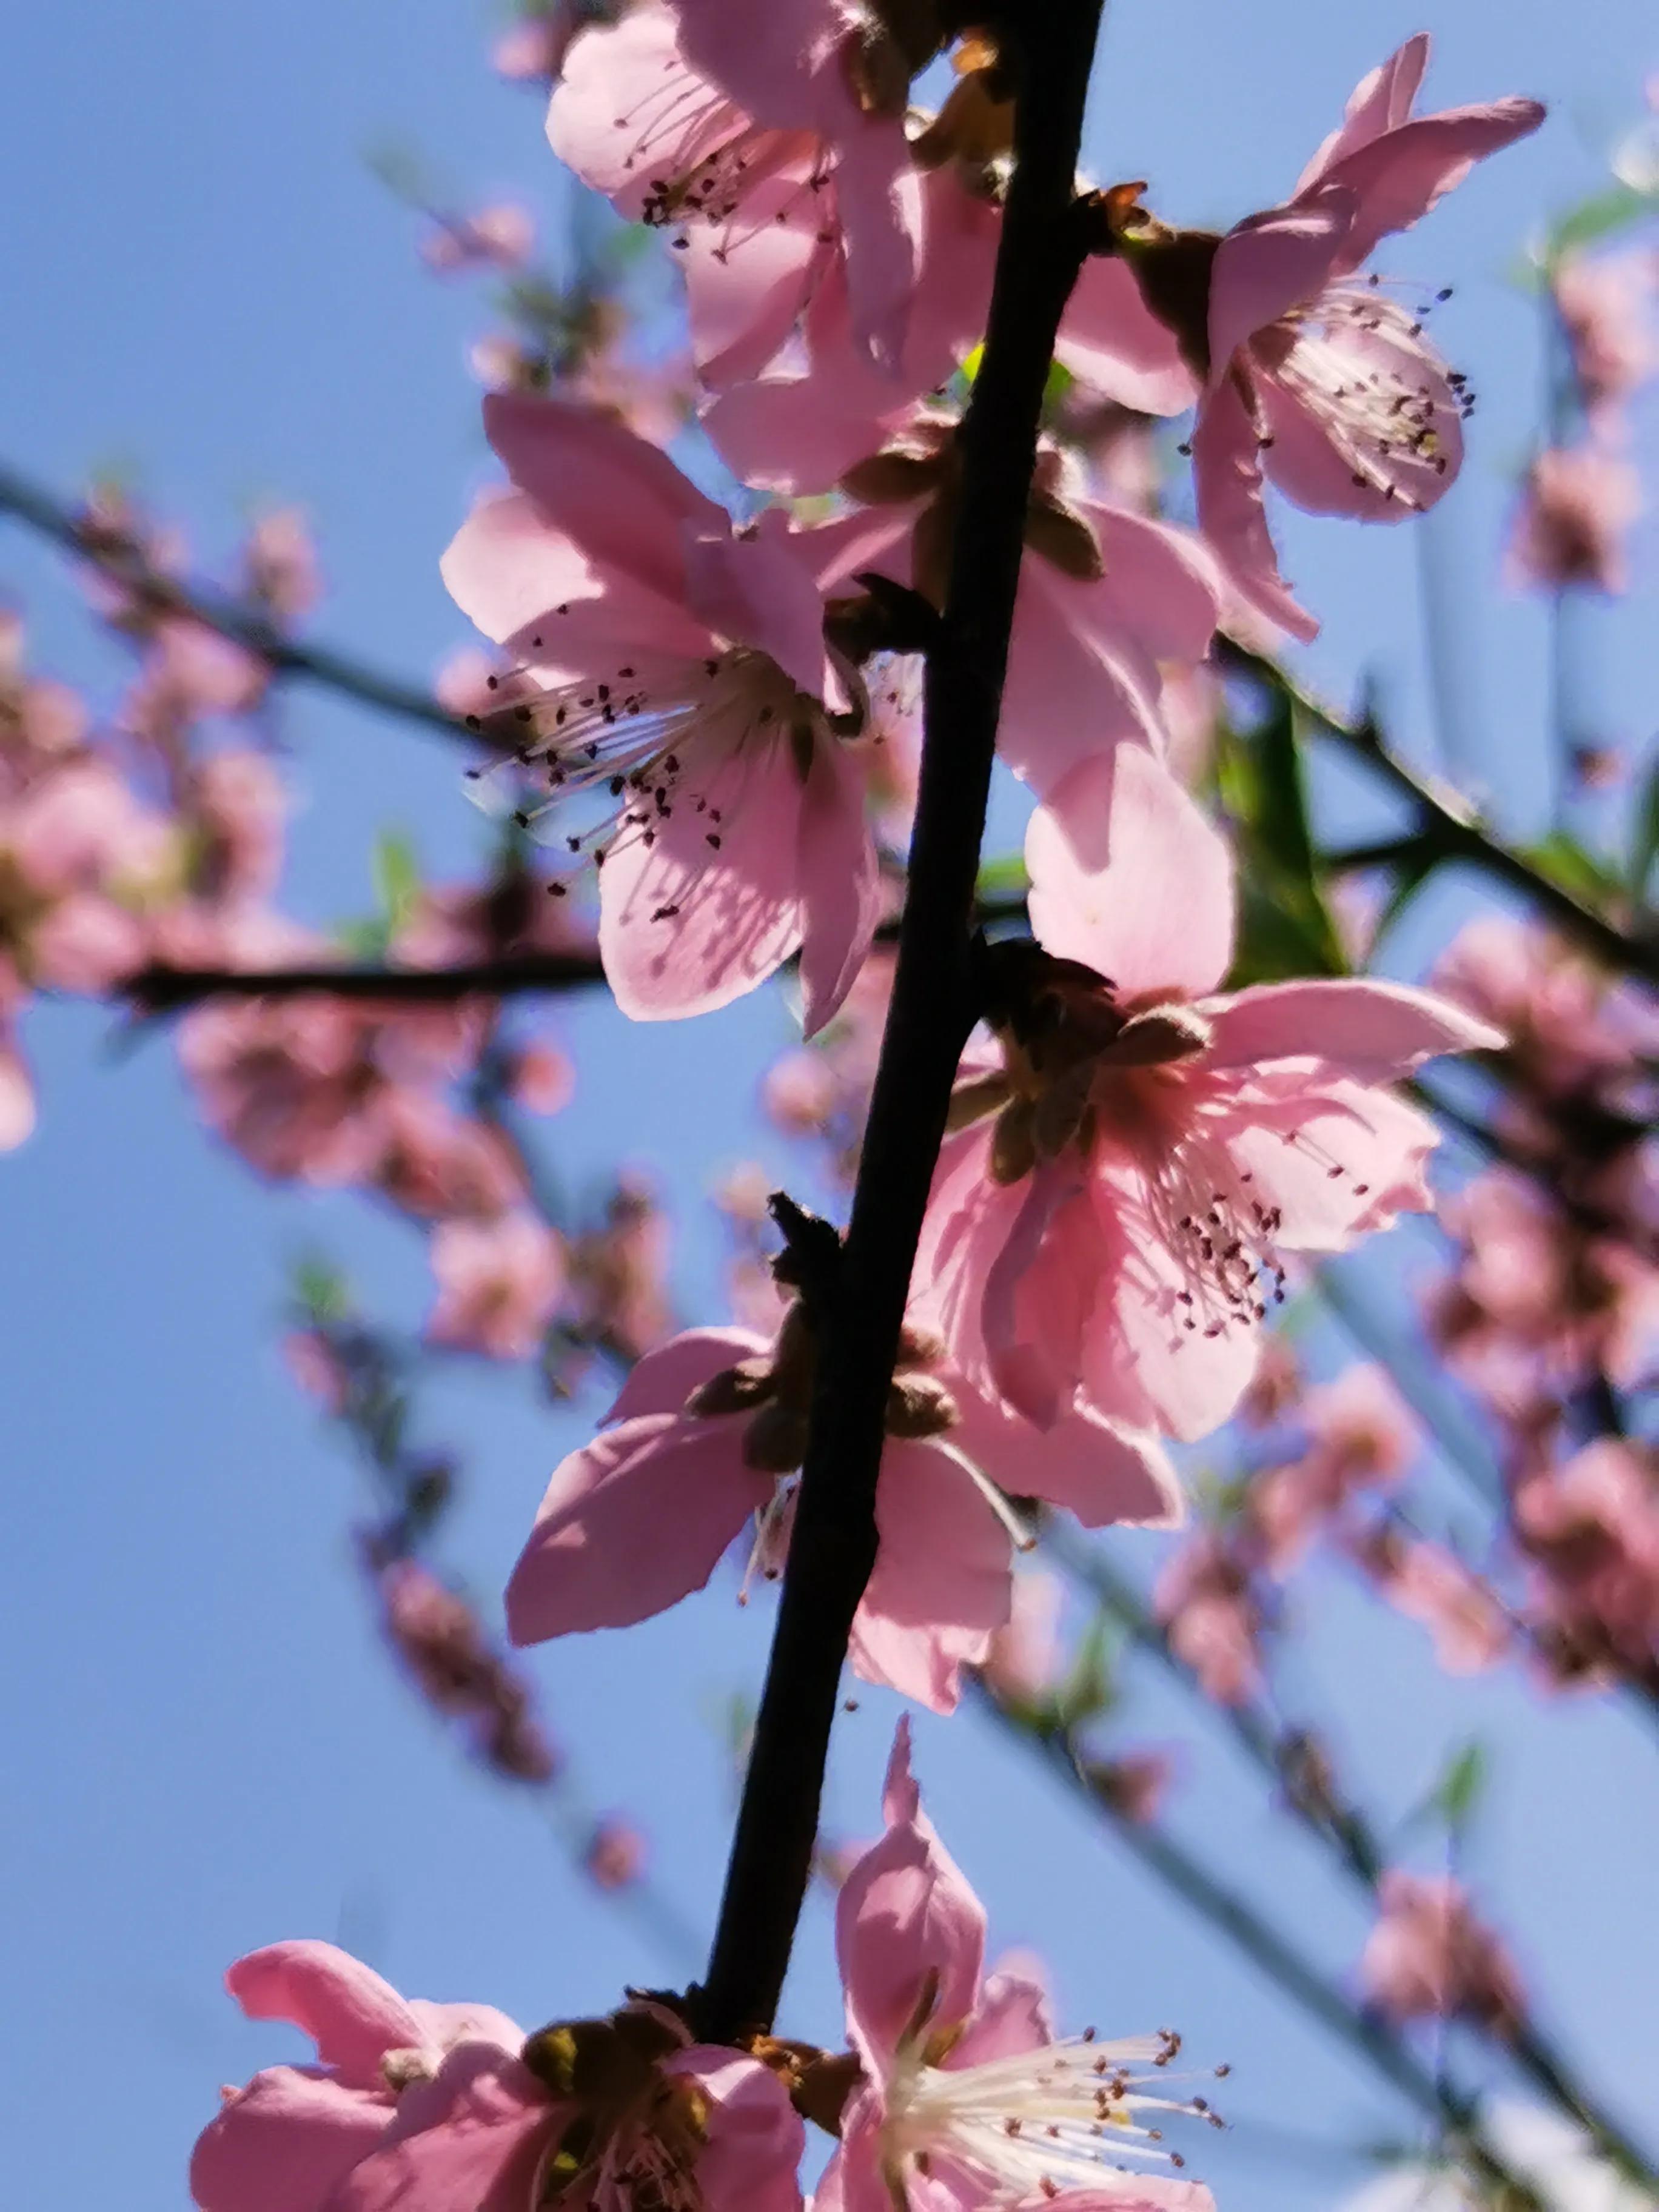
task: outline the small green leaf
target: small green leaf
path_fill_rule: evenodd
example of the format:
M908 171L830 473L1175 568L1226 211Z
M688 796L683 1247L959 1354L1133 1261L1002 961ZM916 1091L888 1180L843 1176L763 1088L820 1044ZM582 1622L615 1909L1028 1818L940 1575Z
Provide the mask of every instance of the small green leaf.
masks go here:
M1030 890L1030 879L1023 858L1017 854L982 860L976 880L975 896L980 902L1003 901L1022 896Z
M411 840L402 831L383 831L377 842L372 862L373 880L381 916L390 933L393 933L406 922L422 887L421 872Z
M1647 775L1643 791L1633 811L1632 850L1629 858L1627 886L1630 896L1639 903L1646 902L1656 860L1659 859L1659 759L1656 759Z
M1486 1789L1488 1759L1480 1740L1472 1739L1455 1753L1430 1796L1426 1809L1438 1814L1450 1831L1459 1835L1466 1832Z
M1542 874L1567 891L1600 910L1609 898L1619 898L1624 888L1618 874L1610 866L1565 830L1556 830L1544 839L1524 849L1524 857Z
M1080 1642L1067 1674L1054 1692L1052 1711L1055 1724L1063 1731L1071 1732L1109 1709L1115 1699L1112 1663L1112 1641L1107 1615L1098 1613Z
M1590 197L1551 225L1542 254L1546 267L1552 269L1566 255L1607 238L1644 216L1654 207L1654 196L1623 184L1616 184Z
M313 1325L325 1326L349 1319L354 1307L346 1278L331 1260L313 1255L296 1261L293 1275L293 1295L296 1304Z

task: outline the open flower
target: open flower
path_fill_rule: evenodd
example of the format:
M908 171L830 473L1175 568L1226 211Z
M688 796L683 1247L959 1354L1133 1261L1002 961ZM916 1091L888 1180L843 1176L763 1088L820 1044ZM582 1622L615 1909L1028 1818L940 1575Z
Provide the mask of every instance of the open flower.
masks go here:
M549 136L556 154L629 216L676 231L687 278L692 343L703 379L715 386L757 374L784 343L819 283L842 269L861 347L891 365L902 349L915 270L921 195L904 136L902 96L872 105L858 96L851 73L860 34L835 0L797 0L781 16L775 0L751 6L665 6L645 0L616 23L586 31L572 44L549 113Z
M877 923L878 882L860 758L837 731L836 710L849 703L825 657L822 595L779 512L745 536L659 452L601 414L556 402L497 393L485 399L485 428L514 482L480 502L444 556L443 577L459 605L520 665L497 685L501 703L481 725L562 803L583 793L607 794L611 811L566 842L601 864L599 951L617 1000L635 1019L669 1018L720 1007L756 987L799 948L808 1033L830 1017L858 971Z
M789 1308L775 1343L742 1329L687 1331L638 1363L597 1437L556 1468L505 1595L509 1633L520 1644L577 1631L628 1625L664 1610L702 1585L752 1519L757 1528L753 1565L769 1577L780 1572L794 1516L793 1476L805 1452L816 1356L812 1329L800 1304ZM878 1557L854 1622L851 1655L855 1669L943 1712L955 1707L961 1665L979 1663L1010 1614L1012 1543L1027 1540L997 1485L1068 1505L1088 1526L1132 1519L1170 1523L1180 1511L1175 1477L1154 1439L1097 1420L1042 1439L995 1401L980 1400L937 1363L937 1346L910 1333L889 1396L887 1438L876 1502Z
M1059 1421L1082 1401L1115 1419L1192 1439L1224 1420L1249 1381L1287 1253L1336 1251L1429 1201L1422 1167L1437 1139L1431 1121L1380 1086L1434 1053L1493 1046L1498 1033L1422 990L1370 980L1305 981L1216 994L1232 954L1235 892L1228 848L1185 793L1145 751L1125 748L1075 771L1032 819L1025 845L1036 947L1007 947L1008 1003L997 1015L1003 1066L963 1081L938 1169L915 1273L928 1310L964 1369L1041 1426Z
M1422 336L1422 316L1359 273L1381 238L1412 226L1480 160L1537 129L1545 112L1536 101L1514 98L1417 117L1410 112L1430 54L1427 36L1413 37L1355 89L1341 126L1317 149L1287 204L1247 217L1225 235L1172 230L1129 204L1136 187L1115 195L1121 246L1151 307L1171 325L1204 388L1191 443L1200 523L1246 599L1276 625L1305 640L1319 628L1280 577L1261 502L1263 471L1295 503L1312 512L1389 521L1433 505L1455 479L1461 460L1465 380L1449 370Z
M1156 2172L1185 2161L1161 2148L1161 2119L1172 2112L1209 2116L1202 2098L1183 2104L1165 2094L1163 2075L1180 2042L1168 2033L1114 2042L1054 2039L1044 1989L1024 1970L983 1972L984 1910L924 1814L910 1768L908 1723L901 1722L886 1778L884 1836L852 1867L836 1900L836 1948L845 1991L848 2032L864 2072L842 2116L840 2143L815 2197L815 2212L885 2212L906 2202L918 2212L951 2212L1058 2198L1076 2209L1157 2206L1165 2212L1208 2212L1209 2191Z
M204 2212L518 2212L555 2203L564 2212L613 2212L648 2202L668 2212L799 2212L803 2128L776 2076L737 2051L696 2045L674 2013L640 1999L609 2019L558 2023L526 2039L513 2021L494 2009L405 2000L362 1964L325 1942L283 1942L240 1960L226 1978L251 2017L289 2020L317 2041L318 2066L268 2068L227 2101L197 2144L190 2171L192 2197Z

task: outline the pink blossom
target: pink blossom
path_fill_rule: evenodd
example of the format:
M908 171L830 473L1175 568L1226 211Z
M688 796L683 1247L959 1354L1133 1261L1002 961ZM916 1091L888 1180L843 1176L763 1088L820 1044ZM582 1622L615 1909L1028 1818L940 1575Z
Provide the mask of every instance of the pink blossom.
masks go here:
M1631 464L1593 445L1572 448L1549 448L1539 453L1528 469L1513 522L1508 553L1508 572L1512 583L1554 592L1568 587L1592 588L1608 594L1623 593L1629 583L1625 535L1641 511L1640 479Z
M836 1948L845 1994L848 2033L864 2071L842 2115L840 2140L814 2201L818 2212L885 2212L906 2202L918 2212L971 2212L971 2207L1058 2199L1074 2212L1156 2207L1158 2212L1209 2212L1208 2190L1146 2169L1185 2163L1160 2148L1161 2122L1171 2113L1207 2113L1202 2099L1185 2106L1165 2093L1159 2074L1180 2045L1168 2033L1098 2042L1093 2035L1056 2040L1043 1988L1018 1961L984 1974L984 1910L923 1813L910 1769L908 1723L901 1722L886 1778L884 1835L852 1867L836 1899Z
M281 1350L294 1382L331 1415L337 1416L346 1407L350 1391L349 1372L325 1331L309 1328L292 1331L283 1337Z
M981 1672L998 1698L1036 1707L1048 1697L1060 1676L1062 1655L1059 1630L1065 1589L1059 1577L1043 1569L1030 1569L1014 1576L1008 1621L994 1632Z
M1194 1673L1205 1693L1224 1705L1245 1704L1261 1686L1260 1639L1264 1622L1246 1559L1218 1531L1201 1530L1190 1538L1160 1573L1154 1593L1155 1611L1167 1629L1171 1650Z
M507 1078L508 1089L515 1102L527 1111L544 1117L563 1110L575 1093L574 1067L568 1054L550 1041L542 1038L518 1046L511 1054Z
M647 1853L645 1840L637 1829L624 1821L609 1817L596 1823L583 1850L582 1863L585 1870L598 1887L607 1892L628 1887L639 1880L643 1871Z
M526 2041L515 2024L492 2008L407 2002L360 1963L327 1944L295 1942L252 1954L231 1970L228 1984L251 2017L290 2020L315 2038L320 2064L268 2069L236 2092L198 2142L191 2164L191 2194L203 2212L520 2212L539 2200L550 2161L562 2154L572 2169L559 2194L570 2212L622 2212L647 2192L664 2203L707 2204L710 2212L798 2212L803 2130L777 2077L742 2053L695 2045L673 2014L641 1999L609 2020L557 2024Z
M1394 2020L1470 2017L1501 2033L1511 2033L1525 2019L1526 1996L1516 1968L1500 1939L1476 1916L1463 1887L1450 1877L1424 1877L1395 1868L1383 1873L1379 1891L1380 1915L1365 1946L1360 1966L1361 1978L1370 2000Z
M1307 1389L1298 1412L1310 1443L1300 1458L1266 1469L1252 1481L1248 1501L1251 1521L1266 1539L1269 1571L1282 1578L1300 1561L1311 1538L1361 1491L1395 1486L1416 1452L1419 1431L1387 1376L1371 1363L1358 1363L1346 1369L1334 1382Z
M817 287L836 269L843 270L860 345L890 365L901 357L916 269L921 197L903 131L902 103L861 106L848 71L859 34L833 0L794 0L781 21L769 0L673 8L643 0L615 25L586 32L572 45L549 112L549 137L556 155L629 216L677 231L687 280L694 349L704 380L714 386L755 375L782 346Z
M822 595L781 513L769 514L755 536L734 536L726 514L696 489L664 455L606 418L557 403L496 395L485 401L486 427L515 484L481 502L444 557L444 579L468 614L524 664L488 726L562 798L608 788L614 812L566 842L601 860L599 945L607 975L623 1010L639 1019L673 1018L719 1007L755 988L799 948L808 1033L830 1018L858 971L876 925L878 880L857 750L836 733L835 710L848 696L824 651Z
M540 1785L551 1781L562 1763L534 1712L531 1689L493 1646L479 1617L465 1599L443 1585L420 1561L403 1556L378 1560L370 1544L364 1553L381 1601L385 1634L427 1701L438 1714L462 1722L476 1754L496 1773Z
M1233 951L1234 889L1227 846L1179 786L1144 751L1126 748L1076 770L1032 819L1025 845L1036 950L1009 979L1010 1005L996 1016L1003 1064L962 1083L954 1118L984 1117L945 1139L915 1275L960 1365L1042 1428L1084 1404L1120 1420L1193 1439L1224 1420L1249 1384L1288 1253L1340 1250L1429 1200L1422 1166L1436 1139L1432 1123L1382 1087L1431 1054L1495 1044L1497 1033L1421 990L1375 981L1310 981L1216 994Z
M292 624L313 607L321 595L322 584L312 538L304 515L295 507L270 508L257 517L245 544L242 557L247 592L268 608L276 621Z
M1119 210L1123 250L1153 307L1170 321L1205 386L1191 441L1200 523L1245 598L1270 620L1298 638L1311 638L1319 625L1295 600L1279 574L1262 507L1263 471L1297 504L1311 511L1389 521L1433 505L1454 481L1461 461L1464 386L1422 337L1420 318L1358 273L1382 237L1411 227L1480 160L1537 129L1545 112L1537 102L1513 98L1417 118L1411 111L1429 57L1429 39L1415 36L1360 83L1342 123L1316 153L1287 204L1246 218L1224 237L1172 232L1136 210Z
M287 800L282 779L268 755L241 747L214 752L193 766L190 792L197 848L192 887L203 899L231 902L261 902L274 895L282 873Z
M586 1341L615 1346L621 1358L635 1360L665 1337L672 1328L672 1314L665 1282L669 1240L668 1221L647 1184L637 1175L624 1170L610 1198L600 1225L575 1237L567 1254L575 1332Z
M429 1249L440 1294L426 1327L428 1341L499 1359L517 1360L532 1357L562 1296L565 1278L562 1245L556 1233L535 1215L519 1211L490 1220L451 1219L438 1223Z
M594 1442L570 1455L556 1471L506 1593L509 1632L519 1644L649 1618L702 1585L751 1519L758 1525L754 1564L775 1575L793 1524L792 1474L804 1454L817 1351L803 1308L787 1312L775 1343L739 1329L691 1331L676 1337L635 1367ZM1098 1421L1048 1440L1045 1448L998 1405L976 1399L950 1370L934 1372L933 1347L914 1336L888 1400L888 1436L877 1501L878 1557L854 1625L851 1656L857 1671L943 1711L955 1707L959 1667L984 1660L991 1635L1009 1619L1012 1520L995 1484L1070 1506L1089 1526L1130 1517L1170 1519L1177 1496L1171 1472L1150 1439Z
M997 742L1002 759L1046 798L1070 770L1126 740L1162 753L1167 744L1161 710L1164 668L1194 665L1206 653L1220 607L1220 580L1206 547L1190 533L1090 497L1077 484L1075 467L1054 447L1042 450L1031 499ZM942 605L962 463L951 422L923 411L845 477L844 488L868 503L861 511L803 536L803 551L817 553L818 574L827 586L845 590L863 573L887 576Z
M270 678L268 667L242 647L199 622L171 615L155 623L149 634L149 648L137 680L124 702L120 715L124 726L165 750L204 715L244 714L260 702Z
M1385 1528L1363 1540L1358 1548L1361 1563L1375 1581L1379 1592L1396 1610L1430 1630L1438 1662L1448 1672L1460 1675L1484 1671L1506 1655L1514 1638L1510 1624L1487 1586L1452 1552L1428 1541L1405 1538Z
M1619 1438L1601 1438L1586 1446L1564 1466L1528 1474L1514 1498L1516 1535L1541 1571L1547 1615L1595 1665L1598 1659L1645 1670L1659 1661L1659 1485L1650 1453Z
M528 260L534 248L534 222L527 210L514 202L488 205L468 216L436 216L421 242L421 254L428 267L437 274L451 274L482 267L518 268Z
M1591 258L1576 253L1565 257L1552 271L1551 289L1570 349L1580 396L1592 428L1603 433L1616 427L1618 413L1625 402L1659 367L1659 349L1651 318L1656 277L1651 249L1606 254Z

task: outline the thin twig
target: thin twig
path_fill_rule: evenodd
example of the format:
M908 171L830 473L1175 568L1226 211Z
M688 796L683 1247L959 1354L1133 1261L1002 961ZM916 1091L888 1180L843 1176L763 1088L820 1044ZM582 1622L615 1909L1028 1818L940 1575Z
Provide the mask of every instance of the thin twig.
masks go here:
M350 697L363 705L463 742L472 742L462 723L426 690L326 646L300 643L274 623L263 608L208 585L185 585L154 567L137 544L100 527L83 509L60 500L4 464L0 464L0 514L9 514L108 576L156 612L186 616L244 647L269 667L274 678L307 681Z

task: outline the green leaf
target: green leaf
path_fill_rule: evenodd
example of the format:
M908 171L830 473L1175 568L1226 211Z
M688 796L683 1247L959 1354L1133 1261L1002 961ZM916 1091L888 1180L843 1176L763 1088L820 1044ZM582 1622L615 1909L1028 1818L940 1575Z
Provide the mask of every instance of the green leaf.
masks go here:
M413 843L404 832L383 830L377 842L372 862L373 881L382 918L390 933L393 933L407 921L421 889L422 877Z
M1485 1750L1479 1739L1472 1739L1454 1754L1428 1800L1428 1808L1437 1814L1454 1833L1462 1834L1468 1826L1486 1788L1488 1762Z
M1229 730L1222 734L1217 761L1218 792L1236 827L1239 863L1240 918L1232 984L1278 980L1294 975L1343 975L1348 967L1319 878L1318 861L1309 821L1306 787L1291 701L1279 691L1264 720L1249 732Z
M1642 793L1633 811L1632 842L1626 885L1630 895L1638 904L1646 902L1656 860L1659 859L1659 759L1656 759L1647 776Z
M1109 1709L1115 1698L1112 1666L1112 1637L1106 1613L1098 1612L1081 1641L1066 1676L1053 1693L1053 1714L1056 1726L1068 1733Z
M1590 197L1550 226L1542 255L1547 270L1553 267L1566 255L1608 237L1644 216L1654 206L1654 196L1622 184L1616 184Z
M1005 901L1024 896L1030 888L1030 879L1023 857L1018 854L982 860L976 879L975 896L980 902Z
M1616 871L1565 830L1557 829L1544 839L1523 849L1523 856L1537 871L1576 897L1600 910L1609 898L1619 898L1624 887Z
M295 1303L313 1325L324 1326L349 1319L354 1306L346 1278L331 1260L313 1255L296 1261L293 1273L293 1295Z

